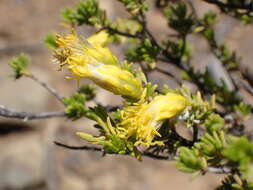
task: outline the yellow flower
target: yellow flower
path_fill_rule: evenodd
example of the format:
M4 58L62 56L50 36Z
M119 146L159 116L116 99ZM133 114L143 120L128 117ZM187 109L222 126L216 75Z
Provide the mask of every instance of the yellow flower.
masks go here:
M58 35L56 41L58 46L55 50L54 55L58 64L59 62L61 66L66 65L72 74L77 78L88 78L101 87L118 95L122 95L130 97L137 99L141 96L143 89L141 80L137 79L132 73L127 70L123 69L116 57L114 56L108 48L103 47L106 43L107 40L103 38L108 38L108 34L103 31L99 33L92 36L86 40L78 37L75 32L65 37Z
M109 43L109 34L104 30L101 31L96 34L91 36L92 37L87 38L87 41L92 44L95 45L105 46L106 45Z
M137 141L135 142L135 146L142 144L148 147L152 145L163 145L163 142L159 141L154 141L155 136L161 136L157 131L160 127L163 121L167 119L171 118L179 114L186 108L188 104L188 100L184 97L180 95L172 93L169 93L165 95L159 95L154 98L150 103L145 103L143 102L132 106L128 106L124 108L121 112L122 122L118 125L122 131L121 138L127 138L135 137Z

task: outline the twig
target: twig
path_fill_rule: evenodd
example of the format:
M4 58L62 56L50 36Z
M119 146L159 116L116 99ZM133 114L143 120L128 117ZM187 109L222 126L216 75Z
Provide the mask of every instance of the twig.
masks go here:
M28 77L39 84L43 87L50 93L55 97L63 104L65 105L63 101L63 97L58 94L56 90L50 87L44 82L39 79L33 75L31 74L32 75L27 75L27 77Z
M125 32L120 31L116 29L112 28L109 26L105 26L101 29L99 30L107 30L112 33L116 34L130 38L135 38L142 39L142 37L139 33L133 34L132 34Z
M65 112L45 112L35 113L20 111L16 111L15 109L4 107L6 106L0 105L0 116L10 118L23 119L24 121L36 119L41 119L57 117L64 117L66 116Z
M72 146L68 145L58 142L54 141L55 145L65 148L73 150L85 150L99 152L103 152L103 149L101 148L96 147L92 146ZM145 152L144 151L143 156L155 159L162 160L169 160L169 157L165 156L155 155L149 152ZM127 156L129 156L128 154Z
M199 132L198 128L194 123L193 128L193 143L197 142L198 140Z
M206 170L209 172L219 174L224 174L231 173L232 172L232 168L225 166L221 166L223 167L210 167Z
M54 144L61 147L73 150L88 150L92 151L101 152L103 151L102 148L95 147L85 146L72 146L68 145L58 142L54 141Z
M236 5L231 3L225 3L218 0L203 0L206 2L212 4L214 4L220 7L221 8L239 9L243 9L248 11L251 12L253 11L253 4L252 2L248 4L241 3L240 5Z
M103 149L101 148L96 147L92 146L72 146L68 145L58 142L54 141L54 144L61 147L68 149L75 150L85 150L97 152L102 152L103 154ZM219 174L222 174L231 173L232 169L229 167L224 166L220 167L210 167L207 169L207 173L208 172ZM144 151L143 156L158 160L170 161L174 161L168 156L162 156L153 154L149 152L145 152ZM129 155L124 155L127 156L131 156Z

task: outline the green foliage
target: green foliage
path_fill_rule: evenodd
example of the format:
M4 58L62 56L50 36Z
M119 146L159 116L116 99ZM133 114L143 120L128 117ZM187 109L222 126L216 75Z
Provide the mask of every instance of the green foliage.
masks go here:
M56 38L55 34L50 33L52 34L47 34L44 39L44 43L47 47L52 48L56 48L57 47Z
M126 55L128 61L136 62L145 61L150 63L155 61L160 51L159 48L153 45L150 40L146 39L142 41L138 44L138 45L134 47L129 49Z
M108 115L107 112L104 107L103 107L99 105L98 105L94 107L89 109L89 112L87 112L86 116L91 119L95 121L97 121L99 119L103 122L107 122Z
M205 121L204 125L209 133L212 133L213 132L222 130L224 128L225 122L224 120L220 115L216 114L211 114Z
M221 151L223 151L226 144L225 136L223 131L219 132L207 133L202 137L201 137L199 142L195 143L193 147L191 148L183 147L179 148L179 153L177 157L175 158L177 161L177 165L176 165L178 169L186 172L193 173L199 171L200 171L204 172L207 168L208 165L214 165L219 164L222 159Z
M192 32L193 27L195 23L193 17L188 13L187 6L183 3L177 3L177 4L167 7L164 12L167 19L168 19L168 23L170 27L177 31L177 32L183 36L184 36L189 33Z
M87 101L92 100L95 96L96 95L95 92L95 88L93 86L89 85L83 85L78 89L78 93L83 94L84 94Z
M239 114L245 118L246 118L250 115L251 111L251 107L243 102L240 102L240 104L234 106L234 110L238 112Z
M78 133L79 136L85 140L91 143L97 144L102 146L105 152L105 153L114 154L124 154L122 155L129 154L133 156L134 156L134 148L133 143L120 138L118 136L111 134L105 134L105 136L103 136L95 137L89 134L85 133Z
M166 42L166 46L168 51L173 57L174 58L178 58L183 60L184 61L189 60L189 59L191 56L191 48L189 44L189 43L183 41L185 40L179 40L178 42L174 42L169 40Z
M240 169L243 174L244 178L250 181L253 181L253 142L251 142L245 137L231 137L229 145L223 152L224 156L229 160L237 164L238 164Z
M156 85L152 85L149 81L149 84L148 82L146 86L147 90L146 99L148 99L150 97L154 97L156 93L156 90L158 86Z
M238 105L241 101L240 97L237 96L237 92L229 89L224 81L221 78L221 84L217 84L207 69L204 73L196 71L195 71L193 67L191 67L188 71L183 73L184 79L187 79L201 86L203 91L208 94L215 94L216 98L216 101L222 105L226 106L226 108L230 110L234 110L233 104L234 105Z
M105 13L99 7L98 1L96 0L85 0L81 1L77 4L76 8L70 9L72 8L67 8L62 11L62 20L68 23L75 24L75 23L79 25L85 24L94 26L101 25L106 21Z
M222 158L221 156L221 152L224 148L226 144L225 135L223 131L219 131L219 132L206 133L205 135L200 138L200 142L194 144L194 149L196 149L201 153L199 154L203 156L207 159L217 159Z
M63 99L64 104L66 105L65 112L67 114L68 118L73 119L71 120L76 120L86 115L88 109L85 105L86 101L86 96L84 94L78 93L76 93L70 97L66 98Z
M133 143L130 142L124 139L122 139L114 135L109 135L107 136L109 140L108 140L104 142L103 146L106 152L111 153L125 154L129 154L129 153L133 152Z
M193 95L187 87L183 86L181 90L179 91L183 96L187 97L189 102L191 106L188 109L189 116L185 119L186 126L189 128L193 127L195 124L199 124L198 125L205 121L205 119L209 117L209 115L213 113L215 104L214 100L214 96L211 101L212 102L205 101L201 96L200 92L197 92L196 95Z
M95 121L98 123L94 126L99 129L100 133L99 137L95 137L89 134L85 133L78 133L79 136L84 139L91 143L101 145L106 153L115 154L129 154L133 156L135 155L136 149L134 152L134 146L133 142L130 141L120 137L117 130L111 121L111 120L105 109L101 106L95 106L94 108L90 108L86 113L86 117L90 118L90 119Z
M206 13L205 12L203 19L204 26L212 26L217 23L217 16L214 12L210 11Z
M148 5L145 0L118 0L119 2L123 3L128 12L129 12L134 15L135 15L141 12L144 12L148 10Z
M253 20L252 16L246 15L245 14L241 16L241 21L242 19L243 24L249 24L253 22Z
M178 149L179 153L178 157L175 158L176 161L177 159L176 167L180 170L184 172L193 173L198 173L207 169L207 162L205 158L204 157L200 157L198 150L194 149L192 150L188 148L184 147L182 147Z
M95 88L90 85L82 85L78 90L78 92L69 97L63 99L63 103L66 105L65 112L70 119L75 120L85 116L88 117L88 116L95 108L91 108L89 109L86 105L86 101L88 101L94 98L95 97L95 93L94 89ZM98 112L99 114L99 111Z
M106 12L100 9L98 0L82 0L73 8L67 8L62 11L62 19L73 26L85 24L106 30L109 35L110 41L132 43L126 54L127 61L123 61L119 67L132 73L135 78L142 81L143 97L136 99L124 97L124 105L114 112L110 112L108 108L100 105L90 108L86 107L86 102L95 98L95 89L89 85L81 86L75 94L62 100L66 106L65 112L69 119L75 120L84 117L89 118L97 123L93 126L98 129L98 135L94 136L86 133L77 133L80 137L93 144L101 145L105 153L132 155L139 159L144 152L158 157L162 154L175 155L176 165L179 170L190 173L203 174L214 169L231 168L230 175L217 190L248 189L253 189L251 182L253 181L253 143L245 137L237 137L227 134L243 124L243 119L250 115L252 108L244 103L235 90L230 90L222 79L218 85L207 69L204 73L196 71L190 63L191 49L187 40L188 34L199 33L208 41L211 51L222 63L227 72L238 71L240 59L235 51L231 51L227 45L216 41L214 26L217 22L217 15L212 12L208 12L200 19L194 14L194 10L183 1L172 3L165 1L159 1L169 6L164 9L164 14L168 22L168 26L176 32L175 39L166 39L162 42L153 37L149 27L147 18L145 14L148 9L147 0L119 0L130 14L129 18L110 21L106 16ZM139 127L138 134L133 133L130 137L125 133L128 126L121 125L125 120L134 121L137 114L150 111L147 105L158 95L165 94L169 92L184 96L188 100L182 112L177 115L162 122L157 122L155 130L159 134L153 138L164 143L143 147L136 143L138 136L145 136L148 130L152 130L152 125L143 128L141 120L139 126L134 126L130 133ZM177 90L173 90L166 86L162 92L157 91L157 85L154 85L147 80L143 72L136 68L131 62L146 62L148 66L143 67L147 75L154 69L159 60L168 60L168 64L173 64L182 71L184 79L196 84L200 91L195 94L191 93L189 89L183 86ZM29 75L28 68L29 58L22 54L11 60L9 64L13 70L15 79ZM252 15L236 8L220 7L222 11L231 14L236 17L242 19L245 24L252 22ZM184 125L188 130L192 130L192 140L186 139L175 130L178 125ZM55 34L48 34L44 40L45 44L52 49L57 47ZM244 5L245 1L233 0L221 1L232 6ZM223 114L235 116L233 122L227 122L222 118ZM223 107L222 114L217 113L221 110L215 110L215 99ZM167 106L161 106L161 109L167 109ZM211 96L208 102L204 99ZM130 114L126 119L124 114ZM124 113L125 106L129 107ZM137 149L143 149L143 153ZM152 107L151 111L157 109ZM161 114L161 118L166 117Z
M238 19L242 21L243 24L249 24L253 22L253 17L251 13L252 11L252 1L250 0L249 1L245 0L227 0L223 3L217 4L221 11Z
M229 176L222 181L222 185L214 190L251 190L253 189L253 185L252 183L248 183L244 180L241 180L238 175L234 175L234 176L231 175Z
M231 52L231 51L226 44L223 44L219 46L217 50L218 50L217 55L218 53L218 58L220 59L223 64L224 65L225 65L228 70L238 69L236 68L238 68L239 60L237 56L235 51Z
M213 26L216 22L217 21L216 18L216 14L210 11L210 12L205 13L205 14L201 20L200 19L200 24L202 27L203 28L202 33L205 38L206 38L212 48L217 48L218 45L217 45L215 37L215 33L213 27Z
M117 19L115 22L109 23L109 26L111 30L108 30L108 34L109 33L111 38L114 43L122 43L127 41L131 42L131 40L127 40L129 39L125 36L120 35L114 32L116 31L114 30L119 31L128 34L133 35L137 35L143 30L142 25L135 20L131 18L129 19L125 19L117 18Z
M28 56L24 54L20 54L20 55L13 58L11 60L9 63L9 65L12 69L14 73L15 74L11 75L13 78L18 79L25 75L28 75L29 74L28 69L28 67L30 60Z
M137 20L131 19L122 19L118 18L114 24L113 23L112 29L114 25L115 30L116 28L120 31L125 32L131 34L136 34L136 33L141 31L142 29L142 28L141 24L136 21Z

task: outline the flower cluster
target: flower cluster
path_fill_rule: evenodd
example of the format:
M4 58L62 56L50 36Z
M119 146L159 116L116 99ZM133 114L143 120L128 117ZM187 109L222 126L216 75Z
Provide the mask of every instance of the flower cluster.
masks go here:
M72 78L87 78L91 80L99 86L117 95L121 95L125 98L124 105L118 112L120 120L113 120L108 114L104 120L93 111L87 111L86 116L96 121L101 128L102 133L98 137L83 133L76 133L82 138L94 144L100 144L108 152L133 154L137 157L135 153L133 153L137 146L142 145L148 147L156 145L161 146L165 144L160 140L156 139L162 136L158 131L164 121L178 115L183 112L189 104L188 100L183 96L179 94L170 92L165 94L154 93L152 97L148 97L148 86L150 85L145 83L146 79L141 71L136 69L128 69L131 67L120 63L108 48L105 47L108 41L108 35L106 31L102 31L86 39L77 36L76 32L72 31L72 33L66 36L58 35L56 39L57 46L54 51L55 61L62 66L66 65L73 76Z

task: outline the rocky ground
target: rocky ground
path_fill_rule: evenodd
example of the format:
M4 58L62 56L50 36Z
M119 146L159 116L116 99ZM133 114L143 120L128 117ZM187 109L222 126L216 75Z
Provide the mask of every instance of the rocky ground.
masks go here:
M139 162L132 158L124 156L110 156L102 157L101 153L69 150L54 146L53 141L60 141L67 144L78 145L84 144L75 135L75 131L91 131L92 122L84 119L74 122L63 119L54 119L26 122L1 118L0 123L0 190L114 190L118 189L131 190L175 189L180 190L188 189L201 190L212 190L219 184L223 176L209 174L193 179L191 175L183 174L177 171L173 162L159 161L149 159ZM76 81L64 79L65 72L57 72L55 66L51 64L51 53L43 44L43 38L48 32L65 30L59 25L60 21L59 13L62 8L75 4L76 0L0 0L0 104L21 110L37 112L63 110L62 106L42 88L29 79L23 79L15 81L7 76L12 72L7 64L11 57L23 51L31 56L32 70L38 78L45 81L57 90L61 95L68 96L76 90ZM237 50L243 58L242 62L244 67L249 67L251 63L253 46L251 40L253 29L251 25L245 27L234 19L223 15L218 25L217 23L218 39L227 41L230 46ZM195 37L190 37L193 44L193 50L199 52L193 57L193 61L202 70L205 65L214 63L206 42ZM161 13L156 10L149 14L151 22L149 26L156 36L164 37L168 33L165 22L162 18ZM110 104L119 104L121 100L99 88L98 92L97 101ZM114 18L121 14L126 14L122 11L118 11L119 4L115 4L110 0L101 0L102 6L110 12L110 17ZM216 8L195 0L199 16L208 9ZM164 76L154 74L150 77L157 83L171 81ZM84 35L88 35L89 28L85 27L80 30ZM122 53L114 46L113 51L122 57ZM176 83L169 82L173 87Z

